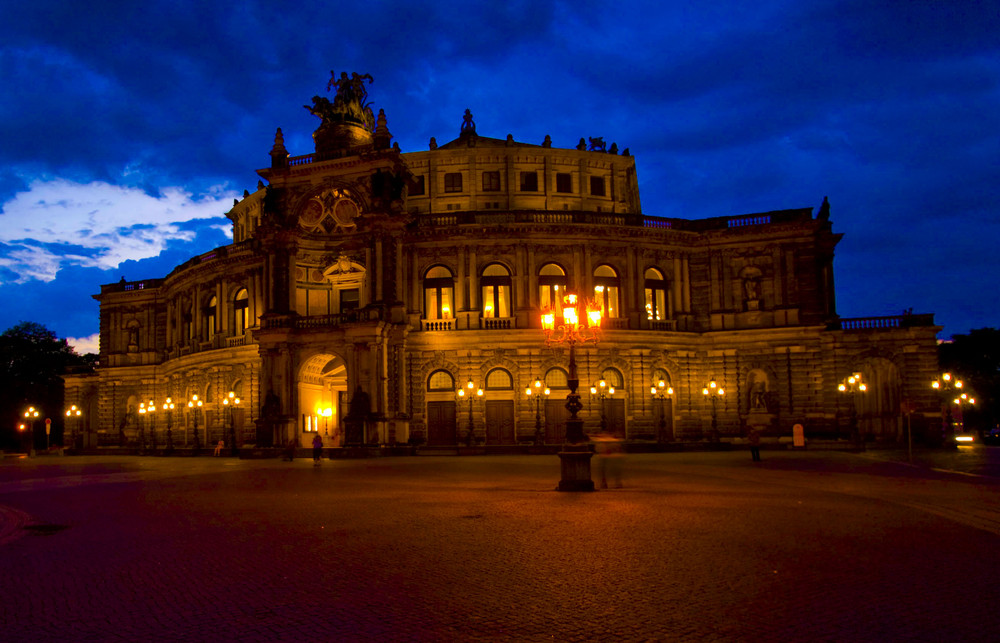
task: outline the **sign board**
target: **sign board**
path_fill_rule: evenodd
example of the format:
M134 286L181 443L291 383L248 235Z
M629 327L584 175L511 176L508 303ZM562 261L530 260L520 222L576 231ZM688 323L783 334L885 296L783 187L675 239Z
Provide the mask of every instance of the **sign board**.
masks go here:
M50 418L46 418L45 423L45 431L46 435L50 435L51 427L51 420Z
M793 446L797 448L805 448L804 428L802 424L796 423L793 427Z

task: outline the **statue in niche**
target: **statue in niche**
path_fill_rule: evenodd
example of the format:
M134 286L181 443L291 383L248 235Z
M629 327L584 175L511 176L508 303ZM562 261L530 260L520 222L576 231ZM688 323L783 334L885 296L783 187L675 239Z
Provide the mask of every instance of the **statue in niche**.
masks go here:
M763 374L758 371L750 372L748 379L748 405L751 413L764 413L768 412L768 401L769 395L767 378Z
M757 301L760 297L760 288L759 279L754 276L745 278L743 282L745 297L747 301Z

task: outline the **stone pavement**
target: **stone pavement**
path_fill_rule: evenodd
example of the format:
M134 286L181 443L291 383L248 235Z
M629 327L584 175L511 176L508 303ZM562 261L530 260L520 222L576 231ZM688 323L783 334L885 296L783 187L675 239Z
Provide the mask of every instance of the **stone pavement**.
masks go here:
M0 636L5 641L209 640L404 641L510 640L515 641L960 641L995 640L1000 622L995 597L1000 562L1000 479L958 476L847 453L764 452L764 462L755 465L746 452L630 455L626 460L624 488L588 493L556 493L559 464L554 456L424 457L289 463L212 458L68 457L2 461L0 469Z

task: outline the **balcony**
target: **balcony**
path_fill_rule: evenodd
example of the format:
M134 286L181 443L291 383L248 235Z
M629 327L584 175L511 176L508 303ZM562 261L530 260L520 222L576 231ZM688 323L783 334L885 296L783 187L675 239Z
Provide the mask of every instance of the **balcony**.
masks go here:
M450 331L455 330L455 319L433 320L421 319L421 331Z
M827 325L827 330L842 330L846 331L865 330L878 330L934 326L933 314L902 314L904 315L858 318L845 318L834 320Z
M507 330L515 328L515 320L511 317L498 318L490 317L480 317L480 328L488 330Z

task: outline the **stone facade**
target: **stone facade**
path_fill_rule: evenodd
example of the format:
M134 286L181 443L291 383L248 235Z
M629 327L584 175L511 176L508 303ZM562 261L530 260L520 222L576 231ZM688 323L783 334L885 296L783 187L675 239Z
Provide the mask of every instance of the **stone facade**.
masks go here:
M353 100L355 109L320 109L315 154L289 156L279 128L261 182L230 210L234 242L177 266L167 277L101 286L100 369L96 375L67 377L67 401L85 409L89 443L149 440L151 428L162 446L169 423L175 445L193 444L196 421L201 445L236 435L238 445L308 444L317 430L327 446L404 443L513 445L537 439L558 444L564 435L567 349L545 344L539 315L568 291L596 298L604 312L601 342L576 349L586 432L608 429L633 440L664 441L740 437L753 425L772 437L791 435L793 424L803 424L807 436L847 436L853 405L862 435L895 441L903 435L905 411L921 432L938 404L928 384L937 372L936 327L930 314L844 320L836 312L832 262L837 241L826 202L815 217L809 208L695 220L647 216L641 210L634 157L593 139L569 149L480 136L468 111L456 140L419 152L403 153L391 143L385 114L372 115L365 98L338 90L333 108ZM839 393L836 385L854 371L862 374L870 389L853 397ZM538 379L551 391L538 404L524 391ZM726 392L714 400L702 393L710 379ZM603 380L615 393L589 394L591 384ZM152 401L157 412L139 415L139 404ZM350 114L370 114L376 125L369 127ZM163 410L168 396L176 408Z

